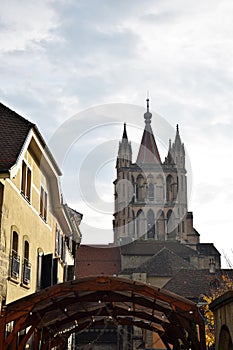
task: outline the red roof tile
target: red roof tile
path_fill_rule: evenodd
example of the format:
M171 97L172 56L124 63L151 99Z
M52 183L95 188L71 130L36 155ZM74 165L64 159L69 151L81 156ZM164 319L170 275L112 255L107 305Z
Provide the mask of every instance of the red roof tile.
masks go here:
M101 247L95 246L96 247L85 245L81 245L77 251L76 256L76 271L75 275L77 278L86 276L101 275L101 274L106 275L114 275L119 273L121 269L121 260L119 247L99 246Z

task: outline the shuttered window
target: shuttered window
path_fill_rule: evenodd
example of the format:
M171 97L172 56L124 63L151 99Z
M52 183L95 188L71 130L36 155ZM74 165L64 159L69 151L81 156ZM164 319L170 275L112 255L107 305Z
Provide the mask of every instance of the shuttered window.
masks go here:
M48 195L47 193L41 185L40 198L40 215L46 222L47 220L47 211L48 199Z
M21 186L21 192L26 199L30 202L31 198L31 181L32 177L31 174L31 170L23 160L22 165L22 169Z

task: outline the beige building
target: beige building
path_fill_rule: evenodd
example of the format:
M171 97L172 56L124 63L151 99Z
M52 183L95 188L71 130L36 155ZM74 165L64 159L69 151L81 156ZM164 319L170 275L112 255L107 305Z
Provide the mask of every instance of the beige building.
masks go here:
M82 215L62 203L62 198L59 179L62 174L36 126L0 103L0 232L0 289L1 305L25 296L48 286L73 278L75 252L81 238L79 227Z

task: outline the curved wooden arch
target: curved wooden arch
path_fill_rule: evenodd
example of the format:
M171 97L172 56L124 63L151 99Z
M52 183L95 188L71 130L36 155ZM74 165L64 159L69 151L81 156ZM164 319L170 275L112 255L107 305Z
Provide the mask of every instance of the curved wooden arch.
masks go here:
M168 291L135 281L111 276L94 276L79 279L55 285L16 301L6 306L2 311L0 322L0 350L7 350L9 346L11 350L23 350L29 338L33 336L33 349L39 350L46 350L58 346L58 349L65 349L68 337L73 333L78 333L95 325L103 325L107 321L119 325L132 325L158 333L165 345L172 344L174 349L180 349L180 343L186 349L205 350L205 338L203 321L199 314L195 303ZM8 325L12 325L11 331L7 333Z

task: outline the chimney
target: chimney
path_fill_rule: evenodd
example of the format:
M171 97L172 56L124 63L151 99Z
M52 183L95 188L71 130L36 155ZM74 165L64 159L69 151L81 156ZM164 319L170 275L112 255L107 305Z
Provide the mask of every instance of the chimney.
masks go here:
M216 270L215 266L215 262L214 258L210 258L209 261L209 270L210 274L215 274Z

